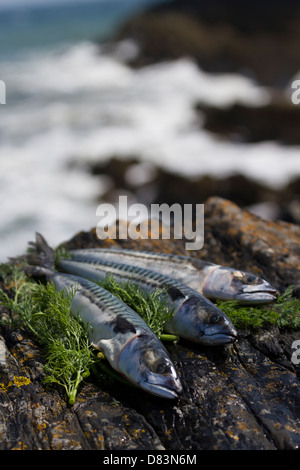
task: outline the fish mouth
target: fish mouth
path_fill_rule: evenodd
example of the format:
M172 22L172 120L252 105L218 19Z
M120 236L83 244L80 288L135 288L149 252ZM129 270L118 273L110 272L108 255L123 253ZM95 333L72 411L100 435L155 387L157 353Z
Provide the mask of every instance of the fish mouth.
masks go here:
M255 291L245 291L242 293L237 295L235 299L239 301L239 303L243 303L244 302L248 304L252 303L253 304L259 304L270 303L276 301L278 297L278 292L275 290L259 290Z
M215 331L214 332L212 328L207 328L202 337L202 342L208 345L221 345L235 342L237 339L237 335L238 337L237 331L233 328L228 331L229 330L223 330Z
M177 399L179 395L179 394L182 390L181 386L176 387L176 388L172 389L166 386L162 385L155 384L150 382L147 382L147 386L143 387L146 391L151 392L152 394L157 396L161 398L172 399Z
M205 342L210 345L221 345L226 344L233 343L237 340L237 335L226 333L214 333L216 334L209 335L205 335Z
M237 334L232 334L226 333L228 334L221 333L217 333L213 335L210 336L215 344L219 343L220 344L232 343L236 341L237 337Z
M177 385L175 384L170 386L166 385L163 385L148 381L144 383L140 382L136 382L129 378L125 375L119 372L121 376L129 382L133 384L143 390L153 395L157 396L161 398L172 399L177 399L182 391L182 387L180 383Z

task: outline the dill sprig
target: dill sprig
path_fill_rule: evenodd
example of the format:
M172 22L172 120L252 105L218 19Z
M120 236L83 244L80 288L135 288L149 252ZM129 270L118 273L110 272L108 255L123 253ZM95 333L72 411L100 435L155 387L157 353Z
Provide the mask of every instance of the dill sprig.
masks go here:
M280 328L288 328L295 329L300 327L300 299L295 298L293 295L293 286L289 286L282 295L278 297L277 301L270 305L260 306L243 306L234 301L217 301L216 304L230 319L237 328L245 329L246 328L254 329L266 327L274 324Z
M162 340L177 341L178 337L174 335L163 334L165 323L173 317L174 309L169 307L166 301L163 300L163 295L165 291L162 289L149 292L143 289L133 282L127 282L121 283L116 281L112 275L108 275L103 281L98 281L98 284L113 294L138 313L141 317L149 326L156 335Z
M57 384L64 388L70 404L74 404L79 385L89 373L89 370L96 360L85 329L78 319L70 315L70 308L74 292L58 292L53 283L38 284L28 280L24 272L14 266L10 275L4 274L4 283L9 287L13 287L15 293L11 298L5 290L0 290L0 302L12 312L11 324L27 329L32 333L43 348L45 361L44 370L46 375L44 379L45 383Z
M66 259L72 259L72 257L70 253L65 247L62 246L57 248L54 251L54 265L56 269L57 267L59 262L61 258Z
M70 315L70 309L75 290L58 292L52 282L45 285L40 285L33 292L32 298L34 303L40 311L33 311L29 320L29 329L34 329L36 336L44 347L46 360L45 369L46 374L45 383L55 383L65 388L70 404L75 403L75 399L79 385L89 374L90 367L94 364L95 360L93 349L90 344L87 333L83 325L78 318Z

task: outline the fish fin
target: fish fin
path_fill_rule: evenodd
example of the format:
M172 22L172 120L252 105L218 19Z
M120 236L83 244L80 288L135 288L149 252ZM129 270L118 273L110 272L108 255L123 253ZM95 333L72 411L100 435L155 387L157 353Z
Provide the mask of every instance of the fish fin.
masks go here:
M19 257L13 258L9 258L10 262L14 264L21 264L21 268L26 274L38 277L43 277L53 272L55 256L54 255L54 250L49 246L44 238L40 233L36 233L36 242L28 242L31 247L27 253Z
M40 233L36 233L36 241L34 245L36 250L35 256L36 254L39 256L40 260L40 265L44 267L44 268L53 269L54 267L54 251L48 244L45 239Z
M50 269L46 268L42 266L32 266L29 265L22 267L22 270L28 275L35 277L40 277L44 278L45 276L53 274L53 271Z
M138 333L128 332L127 333L120 335L107 339L103 339L98 342L93 346L97 349L103 352L103 353L110 364L115 370L119 370L118 365L119 358L120 354L127 345L131 343L132 340L138 336Z
M94 342L92 343L95 349L96 349L102 352L113 368L117 368L117 359L119 354L119 348L113 338L111 339L103 339L95 344Z
M167 292L171 299L175 301L176 300L185 298L185 295L177 288L172 286L168 288Z

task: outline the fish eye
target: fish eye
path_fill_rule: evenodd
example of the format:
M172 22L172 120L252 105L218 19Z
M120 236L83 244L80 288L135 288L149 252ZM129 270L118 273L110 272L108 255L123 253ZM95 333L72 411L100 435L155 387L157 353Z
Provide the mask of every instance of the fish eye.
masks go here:
M166 362L160 361L158 361L152 365L151 370L156 373L161 374L166 374L170 372L171 370L170 365L165 363Z
M242 282L246 284L250 284L254 285L257 284L261 284L262 282L262 280L256 276L251 274L247 275L245 275L242 281Z
M219 313L214 313L210 316L209 320L211 324L212 323L215 324L220 322L222 317L221 316Z

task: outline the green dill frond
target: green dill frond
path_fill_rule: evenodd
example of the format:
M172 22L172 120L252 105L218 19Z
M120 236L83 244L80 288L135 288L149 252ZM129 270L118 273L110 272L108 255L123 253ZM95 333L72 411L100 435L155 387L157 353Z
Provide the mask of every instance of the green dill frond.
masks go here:
M60 259L62 258L67 259L72 259L72 257L68 250L64 247L59 247L54 250L54 266L57 267Z
M13 325L17 318L22 316L25 320L30 314L31 308L31 294L36 284L32 281L28 279L24 271L15 265L8 265L2 264L0 267L0 275L3 281L4 289L0 289L0 304L4 306L8 310L13 312L13 316L8 319L1 320L0 324Z
M274 324L280 328L288 328L295 329L300 326L300 300L293 297L293 286L289 286L282 295L278 297L277 301L270 305L262 306L242 306L235 301L217 301L216 304L230 319L237 328L245 329L249 328L252 329L267 327Z
M148 292L132 282L118 283L110 274L102 281L98 282L102 287L109 291L125 303L139 314L157 336L161 339L163 332L165 323L172 318L174 312L163 299L164 290L157 290Z
M89 342L86 330L79 320L70 314L71 303L74 295L74 291L70 291L58 292L52 282L45 285L41 285L33 291L32 297L34 308L31 315L29 326L31 330L35 332L36 337L43 347L46 362L45 371L47 375L45 379L45 383L57 383L65 388L70 404L74 404L77 391L80 384L88 372L91 366L95 361L92 348Z
M83 379L89 375L89 370L95 361L92 351L88 342L85 343L84 338L78 337L79 341L73 341L72 335L68 335L70 337L62 339L54 336L48 343L45 355L46 360L45 369L46 376L44 381L48 384L57 384L65 388L70 404L74 404L79 386Z
M12 324L25 329L32 333L43 349L45 360L44 370L46 374L45 383L55 383L64 387L70 404L73 404L80 384L87 375L90 368L96 361L86 330L80 321L69 313L74 291L58 292L53 283L39 284L27 279L23 271L15 267L9 272L3 273L4 282L14 290L14 296L10 297L7 293L0 289L0 302L13 313L14 319Z
M282 328L286 328L285 327L294 329L299 328L300 324L300 299L295 298L293 295L293 286L289 286L285 291L278 299L276 303L274 304L273 309L277 316L277 325Z

